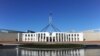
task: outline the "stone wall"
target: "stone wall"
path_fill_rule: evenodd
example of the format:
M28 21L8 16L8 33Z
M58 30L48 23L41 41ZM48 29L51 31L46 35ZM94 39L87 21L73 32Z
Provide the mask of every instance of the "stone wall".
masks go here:
M15 41L13 42L18 41L18 33L0 33L0 41ZM21 34L19 34L19 35L21 39ZM21 41L21 40L20 39L20 41Z
M87 41L100 41L100 32L85 32L84 31L83 36L86 42Z

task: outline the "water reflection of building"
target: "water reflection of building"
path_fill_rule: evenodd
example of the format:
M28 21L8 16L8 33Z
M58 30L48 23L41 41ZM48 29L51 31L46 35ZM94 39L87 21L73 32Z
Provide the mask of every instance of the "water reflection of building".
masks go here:
M70 50L72 49L66 50L23 50L25 49L21 50L21 56L84 56L84 50L82 49L74 49Z

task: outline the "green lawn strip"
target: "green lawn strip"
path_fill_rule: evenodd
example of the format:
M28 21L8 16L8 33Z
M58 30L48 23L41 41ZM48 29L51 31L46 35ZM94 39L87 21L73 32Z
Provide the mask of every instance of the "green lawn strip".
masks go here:
M34 48L75 48L84 47L84 45L80 44L24 44L22 45L21 46L21 47L25 47Z

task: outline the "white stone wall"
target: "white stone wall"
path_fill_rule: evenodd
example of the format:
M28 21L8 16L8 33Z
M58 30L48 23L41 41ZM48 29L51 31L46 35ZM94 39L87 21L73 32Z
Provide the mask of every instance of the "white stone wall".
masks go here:
M35 33L23 33L22 36L22 41L26 41L31 42L29 41L33 42L31 41L38 42L66 42L79 41L83 41L83 33L74 33L60 32L55 32L51 33L47 32L37 32Z

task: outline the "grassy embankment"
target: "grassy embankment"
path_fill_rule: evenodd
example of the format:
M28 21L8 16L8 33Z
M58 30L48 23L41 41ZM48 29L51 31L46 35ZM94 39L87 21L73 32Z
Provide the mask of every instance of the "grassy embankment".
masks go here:
M22 47L35 48L81 48L85 46L81 44L24 44L20 46Z

